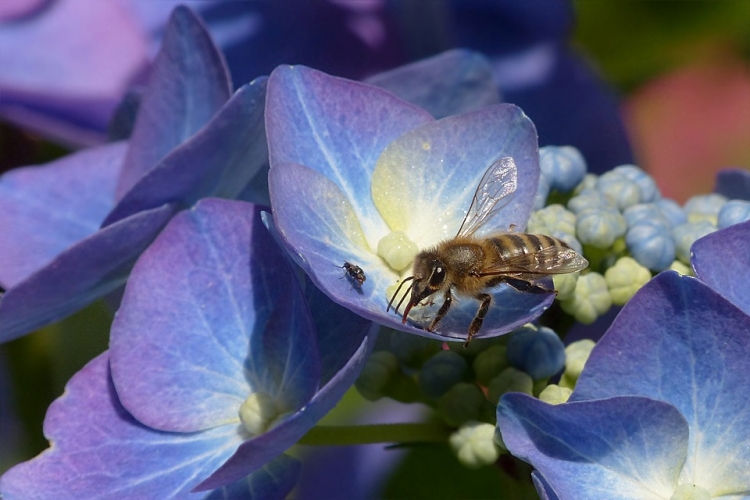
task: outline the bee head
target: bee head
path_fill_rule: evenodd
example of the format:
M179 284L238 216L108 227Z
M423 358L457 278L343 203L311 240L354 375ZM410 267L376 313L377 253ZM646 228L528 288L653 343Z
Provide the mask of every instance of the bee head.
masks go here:
M403 315L402 322L405 323L408 315L412 307L420 303L421 301L444 288L447 278L446 269L444 265L433 252L422 252L415 258L413 266L413 283L411 287L411 296Z

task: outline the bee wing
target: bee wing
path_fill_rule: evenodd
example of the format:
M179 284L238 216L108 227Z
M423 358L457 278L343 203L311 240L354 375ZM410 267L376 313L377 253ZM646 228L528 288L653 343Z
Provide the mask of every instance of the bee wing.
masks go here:
M569 248L562 248L558 246L548 246L530 255L534 258L529 260L529 254L524 254L506 259L496 265L483 269L480 276L517 273L528 273L540 275L566 274L582 270L588 267L588 261L574 250Z
M470 236L474 233L488 220L511 201L511 195L517 190L517 168L512 157L503 157L490 165L481 180L475 192L469 209L456 236Z

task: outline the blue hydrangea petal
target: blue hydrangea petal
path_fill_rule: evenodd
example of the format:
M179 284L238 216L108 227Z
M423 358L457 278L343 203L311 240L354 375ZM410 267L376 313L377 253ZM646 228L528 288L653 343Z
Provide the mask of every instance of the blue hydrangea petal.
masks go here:
M15 169L0 176L0 282L6 288L11 288L37 271L70 246L94 234L112 206L115 186L127 145L118 143L72 154L42 166L32 166Z
M161 205L167 202L190 206L200 198L212 196L233 199L267 161L267 148L264 130L264 109L266 78L260 78L240 88L218 112L209 123L192 137L168 154L164 159L137 181L131 190L122 198L103 224L107 225L139 211Z
M7 500L22 500L102 498L172 498L198 499L204 496L188 494L199 481L218 467L236 448L240 442L234 426L225 426L194 434L159 432L144 426L132 417L120 404L109 374L108 355L104 353L90 362L68 382L65 393L50 406L45 419L44 432L52 446L33 460L19 464L8 471L0 479L0 491Z
M724 196L729 199L750 200L750 172L745 169L738 169L727 169L722 171L717 174L715 192Z
M300 475L302 465L300 461L283 453L246 477L228 485L212 491L205 500L284 500L295 486Z
M517 188L506 206L476 233L478 236L508 231L511 225L522 231L530 215L539 184L539 156L534 125L522 111L514 105L499 104L461 115L449 117L415 128L389 144L379 159L372 178L372 197L380 213L393 231L404 231L421 250L455 236L470 206L477 187L487 169L496 161L504 157L512 157L518 169Z
M355 215L344 196L332 182L308 168L293 164L281 164L271 168L269 180L274 210L273 216L277 231L296 263L302 267L315 284L337 303L364 317L393 328L431 338L462 340L466 338L468 327L478 310L478 302L471 300L457 301L439 326L438 333L431 333L410 324L402 325L400 316L386 311L389 299L387 292L388 287L395 283L398 277L378 256L368 249ZM495 296L493 304L478 337L493 336L508 332L536 318L553 302L554 295L538 295L519 292L502 286ZM346 261L362 267L367 279L360 289L353 286L339 267ZM437 309L431 308L424 313L434 315Z
M375 75L365 80L365 82L385 89L405 100L429 111L434 117L439 118L464 113L500 102L500 96L489 63L480 53L462 49L455 49Z
M544 477L537 471L532 471L531 476L532 481L539 496L541 500L559 500L559 498Z
M742 251L750 240L750 222L744 222L707 235L697 240L691 248L691 262L697 276L716 291L728 299L748 314L750 314L750 269L750 252Z
M660 500L670 497L678 483L681 467L686 458L689 432L687 422L677 409L664 402L640 397L616 397L607 399L557 405L550 405L523 394L511 393L502 397L498 409L498 424L502 432L503 440L511 453L528 462L542 475L561 500L589 498Z
M238 412L240 405L252 392L262 391L272 396L280 395L289 410L294 410L310 398L318 383L319 369L315 360L316 352L307 310L302 303L290 269L260 219L260 209L246 203L208 198L198 203L194 209L178 214L140 259L133 270L111 333L112 371L122 404L139 420L157 429L190 432L230 422L239 423ZM280 383L284 370L266 376L258 373L269 366L258 363L257 346L251 339L272 334L280 335L285 346L295 342L297 348L281 358L300 371L288 383ZM279 314L286 316L291 325L277 324ZM278 327L296 325L296 330L279 332ZM283 350L283 345L276 344L266 348ZM162 397L168 387L170 398Z
M367 360L376 340L377 326L373 324L366 333L358 348L336 375L320 388L307 406L265 433L245 441L228 461L211 476L198 486L198 490L206 490L218 487L241 478L260 467L295 443L325 415L336 404L355 381Z
M678 408L688 421L691 432L686 472L696 484L707 489L720 488L724 491L750 491L750 448L747 444L750 440L750 399L736 396L749 386L750 368L746 353L750 351L750 317L699 280L668 271L658 275L642 288L625 306L608 331L594 349L571 397L571 401L589 400L622 395L637 395L665 401Z
M266 120L271 168L279 164L289 162L307 166L325 176L336 184L350 202L366 234L381 235L387 231L371 198L370 181L378 156L390 142L412 128L434 120L428 112L399 99L390 93L375 87L334 77L302 66L281 66L272 73L269 79L266 106Z
M190 137L207 123L230 97L232 90L227 67L219 50L214 44L204 25L191 10L181 6L174 10L167 25L161 49L152 67L149 83L142 98L125 165L118 183L116 193L119 200L148 171L165 157L167 153Z
M8 341L63 318L124 284L137 258L149 245L176 211L172 205L166 205L130 217L97 232L64 251L48 264L8 291L0 299L0 342Z

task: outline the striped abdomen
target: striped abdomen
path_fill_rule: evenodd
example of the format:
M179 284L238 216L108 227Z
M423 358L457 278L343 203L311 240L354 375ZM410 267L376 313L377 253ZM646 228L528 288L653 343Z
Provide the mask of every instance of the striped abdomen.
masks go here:
M497 263L513 262L529 270L537 270L542 273L549 268L554 268L557 263L556 254L571 249L566 243L559 239L547 235L520 233L510 233L488 238L489 243L497 251Z

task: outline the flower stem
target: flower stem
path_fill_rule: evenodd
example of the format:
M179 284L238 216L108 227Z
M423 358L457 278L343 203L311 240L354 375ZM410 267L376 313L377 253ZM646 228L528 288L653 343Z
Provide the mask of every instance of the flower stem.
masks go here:
M338 446L379 443L445 442L451 434L450 429L441 424L433 423L406 423L402 424L387 424L352 426L315 426L297 443L302 445L325 446Z

